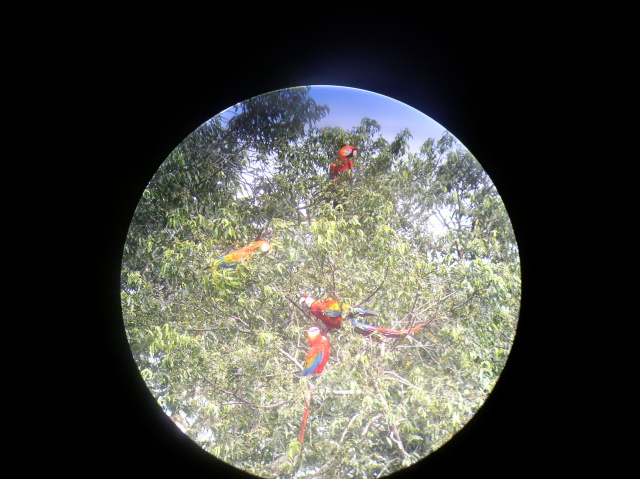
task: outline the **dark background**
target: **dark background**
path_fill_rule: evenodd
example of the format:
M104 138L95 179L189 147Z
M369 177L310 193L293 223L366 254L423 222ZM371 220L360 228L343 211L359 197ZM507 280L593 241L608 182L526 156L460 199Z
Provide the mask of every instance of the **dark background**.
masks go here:
M584 448L585 418L574 406L576 390L585 393L575 374L580 367L567 348L571 340L552 277L559 276L557 245L564 242L551 217L564 206L559 163L549 140L563 129L562 97L567 88L556 44L548 42L550 28L517 18L462 22L456 17L433 19L423 9L404 12L402 21L389 16L386 11L357 15L335 12L313 22L275 16L266 21L221 13L205 26L191 27L179 17L173 20L184 28L153 24L141 34L143 19L93 31L91 24L62 46L73 72L65 89L74 100L65 141L80 137L78 161L69 164L69 201L59 206L71 213L69 222L75 241L69 255L77 259L83 274L75 278L72 304L79 314L66 332L60 356L66 364L53 366L55 390L68 408L52 430L51 447L59 451L55 469L95 474L157 477L236 477L232 469L209 456L173 426L148 391L130 355L121 317L119 293L120 263L128 226L144 187L173 148L200 124L228 107L259 94L293 86L326 84L359 88L385 95L417 108L451 131L476 157L493 180L510 214L520 249L523 275L522 309L513 350L497 386L481 410L449 443L397 478L427 475L516 477L522 474L570 473L589 465L598 455L595 442ZM59 95L53 99L63 109L70 97Z

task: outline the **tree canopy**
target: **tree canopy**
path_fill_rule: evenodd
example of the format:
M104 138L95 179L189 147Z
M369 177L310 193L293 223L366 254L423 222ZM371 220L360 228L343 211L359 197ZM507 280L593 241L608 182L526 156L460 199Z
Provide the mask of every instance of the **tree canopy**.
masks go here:
M378 477L415 463L443 444L472 417L492 390L506 362L515 333L520 302L520 263L514 233L501 197L476 159L449 132L425 142L416 153L409 150L410 131L404 129L390 142L381 136L378 121L366 117L352 129L314 126L329 110L311 99L308 88L294 88L256 97L205 123L175 148L150 181L133 217L124 251L122 270L122 309L131 351L143 377L161 407L190 438L216 457L260 477ZM302 294L321 299L331 298L380 313L367 323L400 330L423 323L421 330L398 339L379 342L356 334L347 320L329 335L332 353L323 373L309 380L313 391L303 447L298 440L307 387L300 374L309 345L304 331L315 322L297 301ZM343 178L330 182L326 170L344 144L358 147L353 186ZM259 238L270 241L271 251L254 256L236 268L217 268L216 259Z

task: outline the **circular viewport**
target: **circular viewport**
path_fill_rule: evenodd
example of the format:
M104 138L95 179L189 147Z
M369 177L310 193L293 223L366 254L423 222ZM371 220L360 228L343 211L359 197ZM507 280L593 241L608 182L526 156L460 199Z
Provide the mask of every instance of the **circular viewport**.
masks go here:
M521 280L519 253L512 226L501 197L478 161L451 133L424 114L394 99L364 90L332 86L310 86L275 91L244 101L212 117L176 146L151 179L137 207L129 229L122 266L122 311L130 348L144 381L164 412L194 442L216 458L258 477L334 478L339 477L381 477L410 466L442 446L472 418L490 394L505 365L513 343L520 306Z

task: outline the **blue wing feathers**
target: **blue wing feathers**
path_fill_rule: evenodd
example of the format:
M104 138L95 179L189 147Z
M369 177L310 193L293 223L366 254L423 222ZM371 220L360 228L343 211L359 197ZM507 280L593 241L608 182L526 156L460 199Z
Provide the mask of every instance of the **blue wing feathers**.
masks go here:
M302 372L302 376L306 376L314 373L315 371L322 361L324 354L325 353L321 352L314 357L309 365L304 368Z
M370 326L364 323L362 323L358 321L353 318L349 318L351 323L359 334L364 335L368 335L372 334L375 330Z
M358 321L353 318L349 318L357 333L366 336L368 336L376 332L386 337L391 338L396 338L400 336L407 333L400 331L388 330L369 325Z
M354 308L354 312L355 311L361 316L378 316L378 314L374 312L365 309L359 308Z
M238 263L239 262L230 259L227 262L226 260L229 255L223 255L218 258L217 261L223 261L217 265L219 266L217 267L226 268L232 268L237 267Z

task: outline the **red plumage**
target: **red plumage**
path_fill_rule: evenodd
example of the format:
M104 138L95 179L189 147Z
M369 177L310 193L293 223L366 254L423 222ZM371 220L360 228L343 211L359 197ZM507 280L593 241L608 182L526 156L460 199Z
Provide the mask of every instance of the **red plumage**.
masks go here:
M346 170L350 170L353 175L354 169L354 165L353 158L355 158L357 154L357 148L349 145L348 145L341 148L339 152L338 156L335 162L331 163L329 169L329 176L331 180L336 180L340 174Z
M319 319L327 327L327 332L333 329L340 329L343 318L343 314L355 314L358 316L377 316L377 313L360 308L353 308L348 305L339 303L336 299L331 299L324 301L319 301L309 296L305 295L300 298L300 302L304 303L309 309L312 315Z
M322 373L329 358L330 346L328 339L321 333L319 328L315 326L307 329L306 335L310 344L310 348L307 354L302 374L303 377L313 374L318 374ZM310 384L307 383L309 394L309 399L305 399L305 410L303 414L301 429L299 438L300 446L302 446L309 409L309 404L312 396Z
M329 358L330 350L330 344L327 338L321 334L320 329L316 327L310 327L306 333L307 337L311 346L307 354L302 374L303 377L312 374L317 374L322 373Z
M219 263L218 266L224 268L234 268L243 261L248 260L256 251L267 252L271 249L271 245L266 241L261 240L259 241L255 241L244 247L222 256L218 258Z
M332 329L340 329L342 320L342 311L337 300L333 299L330 299L326 301L319 301L309 296L302 296L301 300L309 309L312 315L321 320L324 324L328 331Z

